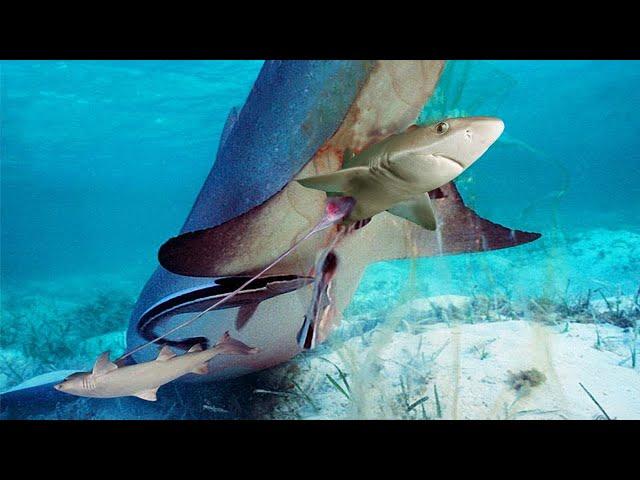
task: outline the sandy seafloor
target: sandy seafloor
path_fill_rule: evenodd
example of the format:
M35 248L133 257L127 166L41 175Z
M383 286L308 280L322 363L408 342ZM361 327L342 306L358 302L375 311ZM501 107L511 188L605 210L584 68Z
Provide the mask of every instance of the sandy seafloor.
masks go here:
M640 419L640 370L636 358L640 312L640 231L595 229L565 235L551 234L532 244L506 250L468 255L378 263L368 269L337 331L326 344L285 364L235 381L201 387L198 396L172 407L156 418L264 418L539 419L590 419L599 418ZM125 330L132 305L149 272L128 270L127 275L68 276L17 285L3 284L0 342L0 392L34 377L51 371L88 369L100 353L110 349L115 357L125 350ZM87 411L80 400L73 405L35 418L105 418L100 411ZM171 387L161 387L159 397Z

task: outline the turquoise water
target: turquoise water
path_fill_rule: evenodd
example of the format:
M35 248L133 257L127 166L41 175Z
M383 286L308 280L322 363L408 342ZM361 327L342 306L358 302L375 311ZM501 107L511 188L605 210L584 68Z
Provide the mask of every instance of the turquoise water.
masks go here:
M195 61L174 62L102 61L44 61L40 62L3 62L1 66L2 101L2 279L6 284L76 274L117 273L141 270L147 275L155 264L155 249L166 240L167 232L178 231L213 163L221 131L230 108L243 103L263 62Z
M44 329L54 321L77 322L78 315L103 315L100 329L87 325L73 331L74 343L94 335L112 334L118 347L135 297L157 265L157 247L179 230L214 161L220 135L229 109L243 104L263 63L257 61L5 61L0 63L1 267L3 323L19 326L2 340L1 350L21 357L23 377L60 368L73 368L68 345L39 356L29 356L22 333L32 324ZM497 252L418 260L416 294L422 297L449 294L504 293L514 297L533 298L602 289L605 295L633 295L640 284L640 84L640 61L456 61L448 64L436 94L419 119L424 122L449 116L488 115L501 117L507 126L501 139L457 183L467 204L482 216L509 227L543 233L542 239L529 245ZM400 299L412 261L384 262L370 267L349 310L355 316L382 308ZM0 391L24 380L19 374L3 377ZM117 299L96 305L96 294ZM92 358L94 350L87 346L86 359Z
M255 61L114 62L58 61L25 62L2 62L2 280L6 284L63 275L149 271L155 263L155 248L181 225L215 157L218 141L228 110L243 103L263 62ZM505 120L506 134L469 173L475 182L463 190L467 201L482 215L506 225L543 232L557 224L568 231L601 227L637 229L640 194L639 122L636 115L640 104L640 63L631 61L495 61L458 63L450 70L449 96L437 105L435 117L456 113L497 115Z

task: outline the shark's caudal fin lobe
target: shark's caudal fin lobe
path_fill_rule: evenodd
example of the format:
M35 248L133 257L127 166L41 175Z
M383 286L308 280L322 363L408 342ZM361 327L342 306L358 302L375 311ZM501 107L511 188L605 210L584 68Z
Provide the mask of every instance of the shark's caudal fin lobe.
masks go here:
M110 355L110 351L106 351L101 354L96 361L93 368L92 373L95 375L99 375L107 373L114 370L119 367L114 363L109 360Z
M363 178L369 174L369 169L366 167L356 167L327 174L308 177L296 181L305 187L336 194L337 193L347 195L351 194L353 184L358 182L358 178Z
M421 196L395 205L386 211L392 214L405 219L429 230L436 230L436 220L432 205L428 194L426 194Z
M158 388L153 388L155 389L150 389L141 391L134 394L134 396L147 401L151 401L155 402L157 399L157 392Z
M454 183L450 182L439 189L441 197L435 200L439 221L443 254L468 253L495 250L528 243L540 238L541 234L511 229L492 222L479 216L470 208L466 206Z

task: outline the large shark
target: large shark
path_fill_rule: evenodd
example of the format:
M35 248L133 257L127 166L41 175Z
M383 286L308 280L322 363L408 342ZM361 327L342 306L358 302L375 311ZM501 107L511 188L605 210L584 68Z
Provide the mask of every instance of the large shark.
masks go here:
M286 146L278 145L278 134L255 145L255 150L246 151L246 126L255 127L255 118L247 117L261 102L263 89L255 89L224 135L217 160L180 234L163 245L159 252L160 269L156 274L166 288L168 278L194 282L225 282L257 273L308 232L322 218L326 197L324 192L305 188L294 180L334 173L342 169L345 150L360 152L410 128L434 91L444 65L442 61L376 61L372 62L322 62L325 69L331 64L337 71L314 90L311 84L304 91L313 95L317 102L291 134ZM439 226L435 233L389 213L377 214L368 225L352 235L347 235L334 249L341 262L334 279L333 302L338 313L348 306L366 265L381 260L489 250L516 245L537 239L539 235L502 227L479 217L465 206L454 185L450 183L430 192ZM313 294L313 286L307 286L237 307L212 311L179 333L179 337L197 337L216 338L226 330L242 341L260 348L260 353L249 357L212 360L218 365L203 380L232 377L268 367L287 360L301 351L296 337ZM309 278L318 252L331 243L338 228L332 228L308 240L270 271L264 281L292 275L300 279ZM157 286L153 278L139 302L128 337L132 348L142 343L145 331L135 320L136 313L142 319L151 308L159 311L173 296L148 295ZM236 183L234 195L220 196L222 178L256 168L272 192L264 202L265 192L256 192L241 180ZM291 120L286 110L300 101L289 96L270 97L270 112L283 111L281 119ZM284 62L277 65L268 64L257 82L274 69L292 75L301 64ZM495 135L488 135L484 151L502 131L501 121L487 120ZM266 172L254 162L265 155L275 159ZM317 127L330 119L333 123L322 138L315 135ZM178 316L167 320L162 326L165 331L186 318ZM136 360L148 360L155 354L152 348L135 355ZM359 87L353 92L342 81L347 76ZM255 198L253 204L230 201L244 198ZM346 109L335 108L338 99L348 104ZM311 68L315 62L305 63L305 68ZM163 332L156 323L156 332Z
M160 265L145 285L132 312L126 344L129 352L212 305L215 297L224 296L271 262L307 233L322 218L327 194L306 188L293 180L340 171L346 149L358 152L410 127L435 90L445 61L266 61L242 109L232 109L222 135L216 160L177 238L159 252ZM178 342L197 337L211 341L228 330L233 337L260 350L256 355L212 358L207 375L187 375L184 380L210 380L237 376L284 362L301 351L296 338L313 294L311 269L318 251L329 245L337 230L332 227L308 240L241 295L164 340ZM514 246L535 240L540 235L503 227L482 218L466 207L453 182L429 193L437 220L438 230L433 232L388 213L381 213L355 235L347 235L334 250L341 260L333 281L332 300L339 312L348 305L366 266L379 260L484 251ZM18 405L26 411L38 405L51 405L70 398L52 388L70 373L60 371L35 380L0 397L0 408ZM154 360L163 341L139 351L128 359L140 362Z

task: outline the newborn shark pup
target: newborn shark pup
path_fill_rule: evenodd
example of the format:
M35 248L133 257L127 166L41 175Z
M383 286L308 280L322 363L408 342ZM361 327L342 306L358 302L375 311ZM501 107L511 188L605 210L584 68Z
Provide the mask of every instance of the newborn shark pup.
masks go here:
M500 119L488 117L451 118L429 126L413 126L402 133L393 135L354 156L348 149L344 155L343 168L335 173L310 177L298 180L303 186L324 191L332 195L345 195L353 197L357 202L344 223L352 223L369 218L385 210L430 230L436 230L436 220L427 192L434 190L453 180L478 159L494 143L504 130L504 124Z
M189 373L202 374L208 373L207 362L217 355L222 354L244 355L256 353L257 349L251 348L239 341L231 338L227 331L218 343L210 349L204 350L198 345L193 346L187 353L177 356L167 345L162 348L156 360L143 363L119 367L109 360L109 352L105 352L97 359L92 372L78 372L66 378L62 383L54 385L57 390L78 396L100 398L110 398L128 396L133 396L150 401L156 401L156 394L159 387Z

